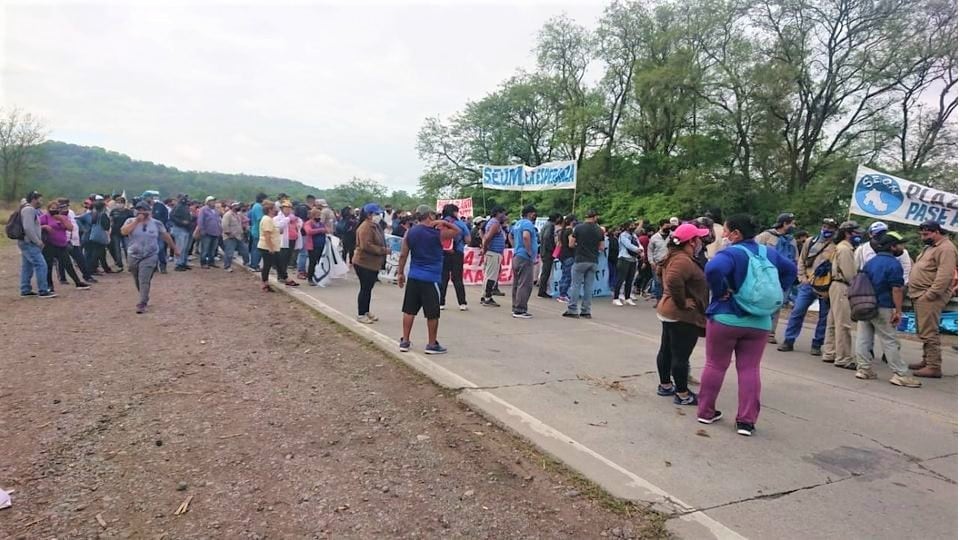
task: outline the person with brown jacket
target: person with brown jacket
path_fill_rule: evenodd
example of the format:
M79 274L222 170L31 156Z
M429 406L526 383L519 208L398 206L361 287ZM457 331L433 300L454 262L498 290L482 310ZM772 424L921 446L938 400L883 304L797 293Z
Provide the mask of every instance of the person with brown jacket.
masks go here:
M912 301L916 317L917 333L923 344L923 356L922 361L909 366L916 377L940 378L942 361L940 346L939 324L942 311L952 296L954 275L958 262L957 248L945 235L943 229L937 221L926 221L920 225L920 234L924 247L913 266L909 278L908 295Z
M674 396L674 403L678 405L697 405L697 397L687 386L690 368L689 359L699 337L705 333L706 323L706 309L709 302L709 290L703 269L694 261L694 254L702 247L702 238L708 236L711 231L697 228L694 224L681 224L667 239L668 254L658 266L659 277L663 286L663 295L657 305L657 316L662 325L661 343L657 358L657 366L660 379L657 394L661 396Z
M840 226L834 239L836 246L831 267L831 281L829 291L830 308L827 322L824 351L822 362L833 363L835 367L844 368L853 370L858 368L853 348L853 336L856 325L851 318L848 290L850 284L857 273L857 266L855 260L855 248L860 242L863 233L855 221L845 221Z
M352 261L360 283L360 289L358 295L358 321L367 324L375 323L379 319L370 312L372 290L378 279L379 272L390 252L380 225L383 218L383 210L377 203L369 203L363 207L361 215L362 220L356 232L357 242Z
M832 239L838 228L836 220L824 217L819 234L808 239L802 248L797 263L797 275L800 285L784 334L783 341L777 350L783 352L793 351L795 341L800 335L807 311L815 301L819 302L819 316L811 346L810 354L814 356L833 355L833 344L824 340L830 306L828 294L819 292L813 288L812 283L818 268L825 268L824 264L832 259L835 247ZM827 350L822 351L821 346Z

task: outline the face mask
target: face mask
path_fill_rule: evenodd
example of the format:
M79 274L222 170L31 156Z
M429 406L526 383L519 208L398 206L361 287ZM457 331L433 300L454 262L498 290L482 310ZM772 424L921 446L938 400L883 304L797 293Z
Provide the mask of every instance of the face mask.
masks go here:
M862 237L860 236L852 236L850 240L852 245L856 247L860 245L862 242Z
M792 235L795 230L795 226L791 226L787 228L785 232L786 235Z
M921 240L924 245L930 246L934 245L935 241L933 238L926 238Z
M379 224L383 221L383 217L382 214L375 214L373 217L373 221L378 224Z
M833 237L834 235L834 231L832 230L826 229L822 229L821 232L821 237L825 239L829 239Z

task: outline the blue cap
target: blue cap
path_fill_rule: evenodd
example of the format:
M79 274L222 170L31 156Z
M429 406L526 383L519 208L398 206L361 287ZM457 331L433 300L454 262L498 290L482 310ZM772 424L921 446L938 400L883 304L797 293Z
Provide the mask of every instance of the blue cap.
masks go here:
M368 215L377 214L383 213L384 211L378 204L374 203L369 203L364 205L362 209L364 213Z

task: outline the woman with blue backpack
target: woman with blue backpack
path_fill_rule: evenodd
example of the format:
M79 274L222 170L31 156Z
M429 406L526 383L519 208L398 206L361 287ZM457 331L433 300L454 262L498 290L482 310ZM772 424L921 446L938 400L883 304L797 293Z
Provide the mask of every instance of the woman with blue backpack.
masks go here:
M742 214L729 217L724 226L724 236L731 246L717 253L707 264L705 272L712 299L707 309L706 348L706 361L701 379L698 412L698 422L711 425L722 417L722 413L715 409L715 403L731 360L735 352L739 397L736 421L737 433L746 436L753 435L760 408L760 364L772 324L771 315L782 307L784 290L796 279L797 265L773 249L757 244L754 239L759 227L752 216Z

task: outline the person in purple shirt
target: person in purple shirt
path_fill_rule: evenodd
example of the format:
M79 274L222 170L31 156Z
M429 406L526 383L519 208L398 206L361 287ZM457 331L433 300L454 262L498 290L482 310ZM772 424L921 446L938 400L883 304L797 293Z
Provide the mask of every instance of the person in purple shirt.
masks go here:
M69 242L68 232L73 230L73 225L66 214L66 208L61 208L60 202L51 202L48 206L48 212L41 215L39 219L44 241L42 253L48 267L47 278L47 284L50 291L54 291L53 282L53 264L55 260L60 265L73 281L77 289L86 290L91 287L80 279L71 262L68 250Z
M741 214L729 217L724 225L723 236L731 245L718 253L706 264L705 272L711 295L711 302L707 309L706 348L706 361L701 378L701 391L699 395L698 421L709 425L722 418L722 413L714 408L727 369L735 351L739 398L736 424L738 433L745 436L753 435L760 408L760 364L772 323L771 313L762 314L750 313L738 304L735 297L746 280L751 256L764 255L775 268L781 287L777 290L782 304L782 291L795 281L797 270L796 265L775 250L758 245L753 239L761 228L752 216Z
M216 266L214 263L220 239L223 233L221 217L215 209L216 202L216 198L212 196L208 196L198 215L197 228L201 244L201 268L206 269Z

